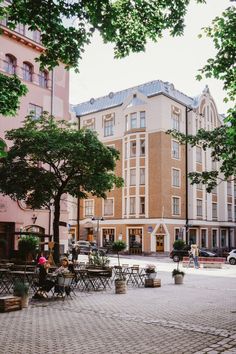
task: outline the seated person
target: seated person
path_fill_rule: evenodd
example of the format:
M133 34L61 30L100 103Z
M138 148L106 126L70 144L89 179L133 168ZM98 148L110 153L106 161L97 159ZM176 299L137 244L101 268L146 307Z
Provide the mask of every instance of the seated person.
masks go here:
M61 261L61 266L53 272L53 275L58 275L58 276L70 273L71 271L68 258L67 257L63 257ZM62 295L61 290L62 292L62 288L57 284L55 286L55 292L59 295L57 296ZM70 289L65 289L65 290L68 296L70 292Z
M45 293L50 291L54 286L55 285L53 281L48 279L47 278L48 271L50 267L50 264L45 257L40 257L38 261L39 270L38 275L39 273L38 280L38 284L39 288L35 294L33 298L44 298L48 296Z
M55 275L60 275L65 273L69 273L70 272L68 266L69 268L69 261L67 257L63 257L61 261L61 266L52 273Z

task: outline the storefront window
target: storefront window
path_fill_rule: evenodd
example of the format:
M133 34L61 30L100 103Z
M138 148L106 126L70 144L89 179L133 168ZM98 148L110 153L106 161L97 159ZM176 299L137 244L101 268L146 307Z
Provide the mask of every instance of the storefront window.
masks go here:
M138 229L129 229L129 249L131 254L141 254L142 252L142 229L140 228L136 228Z

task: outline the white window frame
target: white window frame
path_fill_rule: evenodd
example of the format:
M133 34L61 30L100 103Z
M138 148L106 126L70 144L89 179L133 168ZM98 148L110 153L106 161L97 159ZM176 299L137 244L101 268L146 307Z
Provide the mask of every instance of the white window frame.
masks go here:
M232 185L231 181L227 181L227 194L228 196L232 196Z
M130 196L130 200L128 201L130 201L129 212L130 215L135 215L136 213L136 197L134 196ZM132 211L131 209L132 206Z
M130 158L132 158L136 157L137 153L137 141L135 140L131 140L130 143ZM132 152L135 151L134 153Z
M137 112L134 112L130 114L130 129L136 129L137 127Z
M170 141L172 142L171 145L171 155L172 159L179 160L180 160L180 149L181 151L180 147L180 143L178 141L174 140ZM174 149L178 147L178 150Z
M145 185L145 167L140 167L140 174L139 178L140 178L139 184L141 185Z
M179 188L181 187L181 170L176 168L172 168L172 187ZM174 174L177 172L178 172L178 177ZM176 181L177 183L177 184L175 183Z
M146 112L144 111L140 111L140 128L146 128Z
M211 230L211 243L212 247L218 247L219 247L219 240L218 233L218 229L215 229L215 228ZM213 231L216 231L216 245L214 246L213 243Z
M92 199L85 199L84 202L84 217L87 218L92 217L94 214L94 200ZM91 202L91 206L87 206L86 203L87 202ZM86 211L87 209L91 209L91 213L87 213Z
M200 231L200 246L203 247L202 242L202 232L206 231L205 232L205 240L206 244L205 248L208 248L208 230L205 228L201 228Z
M103 200L103 213L104 217L107 216L105 217L110 217L114 216L114 198L108 198ZM106 203L108 202L112 202L111 205L107 206ZM109 208L109 212L108 213L107 208Z
M131 168L130 171L130 186L135 186L136 184L136 170L135 168Z
M174 129L178 131L180 131L180 114L178 114L172 111L172 129Z
M218 220L218 206L216 202L212 202L212 220ZM216 214L215 216L215 212L216 210Z
M232 203L227 203L227 217L228 221L233 221L232 208Z
M28 113L31 114L33 114L33 119L37 120L42 114L43 112L43 107L40 106L32 103L29 103L28 109Z
M196 146L196 162L200 164L202 164L202 148L200 146Z
M180 216L181 214L181 198L178 196L172 196L172 216ZM178 200L178 205L175 205L175 200ZM177 206L178 210L179 211L175 210Z
M197 198L196 201L196 213L197 217L203 217L203 200L199 198ZM200 211L199 207L200 209L201 207L201 214L199 214L199 209ZM197 203L200 202L201 202L201 205Z
M145 138L141 138L140 141L140 156L145 156L146 151L145 142L146 144Z
M104 137L113 136L114 134L114 120L112 119L108 119L110 120L104 120Z
M139 199L139 214L141 215L145 215L146 209L145 204L145 196L140 196ZM144 212L141 212L141 208L142 204L144 206ZM141 203L141 198L143 198L143 200L144 198L143 203Z

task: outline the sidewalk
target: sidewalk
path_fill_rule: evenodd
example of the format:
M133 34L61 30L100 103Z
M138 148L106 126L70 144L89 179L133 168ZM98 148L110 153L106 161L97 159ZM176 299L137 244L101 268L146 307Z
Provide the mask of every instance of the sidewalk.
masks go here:
M236 354L236 278L227 275L230 269L217 270L219 276L212 276L212 270L187 270L183 285L174 285L170 270L176 265L168 261L162 262L157 260L158 276L161 280L162 284L161 288L141 288L129 287L127 294L123 295L114 294L114 289L106 291L85 293L77 291L77 296L71 300L47 302L31 302L30 307L21 311L0 314L1 323L0 340L0 354L65 354L69 353L78 354L163 354L182 353L215 354L219 353ZM138 262L151 263L155 262L148 257L148 261L136 258L130 258L131 265ZM117 259L112 257L112 263L117 264ZM121 258L127 264L128 258ZM166 271L159 270L162 266Z

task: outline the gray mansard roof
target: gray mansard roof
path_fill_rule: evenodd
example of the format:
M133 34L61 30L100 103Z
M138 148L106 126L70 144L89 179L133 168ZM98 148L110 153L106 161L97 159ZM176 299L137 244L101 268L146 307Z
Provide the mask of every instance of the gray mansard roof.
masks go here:
M92 113L116 107L122 105L128 96L133 93L139 92L147 97L151 97L159 94L163 94L187 106L191 106L196 104L195 100L192 98L175 89L173 84L159 80L155 80L147 83L124 90L115 93L111 92L106 96L100 97L95 99L93 98L89 101L78 104L73 106L73 110L77 116L81 116Z

